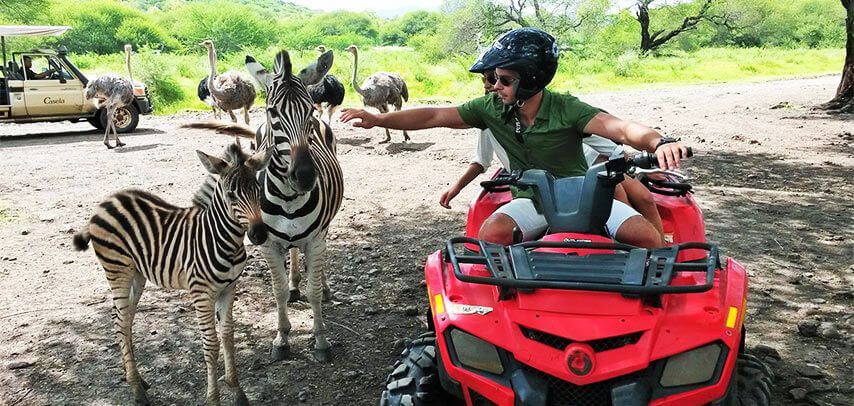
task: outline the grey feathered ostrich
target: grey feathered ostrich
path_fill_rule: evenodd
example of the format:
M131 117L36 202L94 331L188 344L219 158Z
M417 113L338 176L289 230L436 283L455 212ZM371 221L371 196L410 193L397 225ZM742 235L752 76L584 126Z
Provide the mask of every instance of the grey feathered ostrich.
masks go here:
M130 58L132 47L129 43L124 46L125 53L126 67L128 78L124 78L116 74L110 73L105 74L88 82L84 92L84 96L87 100L91 100L97 108L104 108L106 120L105 133L103 143L110 149L114 148L108 141L109 134L112 128L116 143L116 148L126 145L120 141L115 124L117 110L132 103L134 98L133 91L133 83L130 62Z
M335 111L343 102L345 94L344 86L334 75L326 74L320 82L316 84L307 86L307 89L320 116L322 117L324 110L323 103L326 103L326 111L328 115L327 123L331 123L332 117ZM316 48L322 55L327 52L325 46L321 45Z
M210 66L210 72L207 82L207 87L212 99L214 100L218 108L228 112L233 123L238 121L232 110L243 109L245 122L248 126L249 122L249 108L253 105L256 95L256 90L250 81L240 75L237 71L231 70L222 74L218 75L216 71L216 53L212 40L206 40L201 43L208 51Z
M388 105L391 104L395 107L395 111L399 111L402 107L403 101L408 101L408 89L403 79L397 73L383 72L377 72L370 76L359 86L356 78L358 62L358 50L356 45L350 45L346 50L354 55L354 59L352 81L352 85L355 91L359 93L366 107L373 107L377 109L382 113L389 112ZM389 142L391 138L388 128L385 129L387 137L382 143ZM403 132L405 141L409 141L410 138L405 130Z

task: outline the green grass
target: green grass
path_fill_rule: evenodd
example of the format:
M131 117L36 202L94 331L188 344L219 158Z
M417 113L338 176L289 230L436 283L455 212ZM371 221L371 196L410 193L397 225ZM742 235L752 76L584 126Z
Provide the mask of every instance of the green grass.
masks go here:
M560 68L550 88L555 90L573 93L703 83L760 80L840 72L844 58L844 49L714 48L708 48L695 51L655 57L641 57L630 51L617 57L579 59L571 54L562 55ZM473 58L469 56L453 56L437 62L429 61L414 49L399 47L381 47L360 50L358 81L363 81L369 74L379 71L397 72L403 76L409 88L410 102L424 104L462 101L480 95L480 78L467 72ZM170 114L184 110L205 110L209 108L196 98L197 83L207 74L209 64L202 48L192 55L160 54L144 51L134 57L134 77L145 81L154 95L156 114ZM72 59L85 73L94 75L108 71L123 72L123 55L86 55L72 55ZM362 106L360 101L350 85L353 59L351 54L336 49L332 73L345 83L347 91L345 106ZM245 52L218 56L218 72L231 69L245 73L243 63ZM292 51L291 56L295 66L300 69L317 57L315 51ZM248 50L270 69L276 49ZM258 104L264 104L259 95Z
M0 204L0 224L5 223L11 222L15 220L16 216L11 209L7 208L1 201Z

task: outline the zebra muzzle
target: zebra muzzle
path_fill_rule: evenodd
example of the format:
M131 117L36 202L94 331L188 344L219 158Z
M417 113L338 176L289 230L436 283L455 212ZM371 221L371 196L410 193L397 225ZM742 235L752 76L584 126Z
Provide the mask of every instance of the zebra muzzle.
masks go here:
M255 245L260 245L264 243L267 239L268 235L266 227L263 223L255 223L250 226L248 233L249 240Z

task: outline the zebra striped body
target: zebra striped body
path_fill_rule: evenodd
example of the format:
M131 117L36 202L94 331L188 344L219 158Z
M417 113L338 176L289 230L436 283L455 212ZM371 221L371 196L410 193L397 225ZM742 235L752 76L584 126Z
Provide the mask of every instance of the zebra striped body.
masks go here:
M326 338L326 330L321 311L321 294L329 291L324 273L327 231L330 223L340 208L343 197L343 174L335 153L335 139L329 126L313 116L313 102L303 82L294 75L288 54L282 51L277 56L273 77L261 77L259 82L269 84L267 91L267 121L259 131L258 138L259 150L273 148L277 150L264 172L258 175L262 190L261 201L262 217L270 238L261 248L271 270L273 285L278 307L278 330L274 345L274 355L278 360L286 357L289 351L288 336L291 327L287 314L287 304L292 294L297 297L300 277L298 262L298 250L305 254L308 273L307 296L314 315L313 332L315 339L315 358L323 363L329 359L329 343ZM290 290L286 281L288 255L290 259Z
M132 326L137 304L147 281L164 288L189 290L202 333L208 376L207 404L218 404L217 371L219 343L215 321L219 321L225 357L225 381L236 390L236 404L249 404L239 385L234 362L232 314L234 283L241 273L247 260L243 239L247 231L253 243L264 243L267 233L260 219L259 188L253 177L263 165L265 156L260 153L248 160L236 143L229 148L229 162L198 152L209 171L220 175L214 187L207 183L195 198L208 204L184 208L177 207L150 193L138 190L127 190L116 193L100 204L94 215L81 233L74 236L74 245L79 250L85 249L89 241L104 269L113 294L115 329L120 343L127 380L138 404L149 404L145 391L148 386L139 375L135 362L132 339Z

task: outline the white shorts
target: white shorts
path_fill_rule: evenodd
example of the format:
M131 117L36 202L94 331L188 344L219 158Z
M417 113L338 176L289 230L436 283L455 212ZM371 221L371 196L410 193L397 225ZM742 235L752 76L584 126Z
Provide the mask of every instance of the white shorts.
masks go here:
M495 213L502 213L512 218L523 235L523 241L529 241L538 238L548 227L545 217L536 210L532 200L527 198L517 198L497 209ZM624 222L631 217L641 215L628 205L615 199L612 204L611 213L606 223L606 228L611 238L615 239L617 231Z

